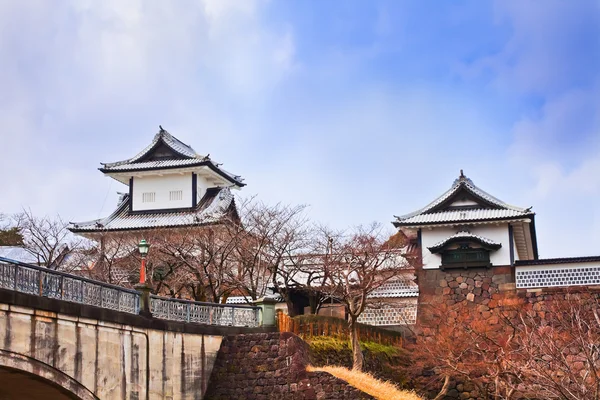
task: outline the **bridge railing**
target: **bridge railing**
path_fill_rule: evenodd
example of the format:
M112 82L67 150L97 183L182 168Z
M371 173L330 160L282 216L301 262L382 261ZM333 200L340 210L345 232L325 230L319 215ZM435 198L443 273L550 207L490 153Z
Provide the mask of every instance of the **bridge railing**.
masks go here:
M24 293L100 307L133 314L140 314L141 298L144 294L138 291L77 276L0 257L0 288L12 290ZM261 307L228 305L198 302L168 298L150 295L150 311L154 318L178 321L214 325L248 327L256 327L261 325Z
M261 322L260 315L261 307L228 305L213 303L198 302L169 298L150 295L150 305L152 316L156 318L186 322L226 326L255 327L259 326Z
M138 314L140 309L140 293L133 290L88 279L78 276L48 269L7 259L0 257L0 288L56 299L105 308L134 314Z

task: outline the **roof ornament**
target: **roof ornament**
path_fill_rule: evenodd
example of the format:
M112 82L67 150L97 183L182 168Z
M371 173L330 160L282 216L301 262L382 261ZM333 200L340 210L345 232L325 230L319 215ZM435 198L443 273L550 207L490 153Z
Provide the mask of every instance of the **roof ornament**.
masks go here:
M161 133L164 132L165 132L165 131L161 125L159 125L159 128Z
M459 178L462 180L466 179L466 177L463 172L463 169L460 170L460 174Z
M209 161L210 159L210 153L208 154L205 156L204 156L202 160L205 161Z

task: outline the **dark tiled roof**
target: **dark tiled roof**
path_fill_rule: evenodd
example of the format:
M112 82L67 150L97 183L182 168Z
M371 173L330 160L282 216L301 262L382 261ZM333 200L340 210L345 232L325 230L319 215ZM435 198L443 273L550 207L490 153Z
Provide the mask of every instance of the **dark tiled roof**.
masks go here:
M471 233L467 231L461 231L427 248L434 253L440 250L449 243L464 239L468 239L476 241L482 244L490 247L495 249L499 249L502 245L490 239L477 235Z
M149 170L192 167L207 167L238 186L244 186L243 179L238 175L233 174L221 169L218 163L210 159L209 155L204 156L197 154L192 147L182 142L162 128L154 137L151 143L139 153L135 156L129 159L110 163L104 163L100 171L105 173ZM152 153L153 149L160 144L162 143L172 150L176 155L172 158L156 160L146 160L147 156Z
M85 222L71 223L69 229L75 233L116 231L157 228L179 227L217 223L223 220L232 206L235 207L233 195L228 188L210 188L205 194L196 208L192 210L176 211L165 210L161 211L131 213L129 209L129 195L125 195L116 210L106 218Z
M442 223L463 222L512 219L529 216L535 214L529 209L525 209L513 206L506 203L493 196L476 186L471 179L464 176L461 171L461 176L455 180L450 189L426 206L414 212L401 216L397 216L393 224L398 227L403 226L420 225ZM461 209L439 210L444 204L461 190L464 190L474 197L489 205L489 207L478 207Z
M519 260L515 261L515 266L545 265L546 264L562 264L577 263L596 262L600 262L600 256L586 256L584 257L576 257L554 258L545 259L523 260Z

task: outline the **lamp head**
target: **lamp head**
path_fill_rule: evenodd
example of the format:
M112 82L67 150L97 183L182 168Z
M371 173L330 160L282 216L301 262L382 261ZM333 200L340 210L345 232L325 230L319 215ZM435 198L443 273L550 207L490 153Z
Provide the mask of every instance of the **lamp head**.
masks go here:
M150 244L147 243L145 239L142 239L138 245L138 248L140 253L142 257L145 257L148 253L150 245Z

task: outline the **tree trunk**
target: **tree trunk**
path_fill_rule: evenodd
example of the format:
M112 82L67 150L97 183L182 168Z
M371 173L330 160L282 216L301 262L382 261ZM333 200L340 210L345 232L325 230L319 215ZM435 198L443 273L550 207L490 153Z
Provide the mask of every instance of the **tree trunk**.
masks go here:
M450 379L449 375L445 375L443 387L442 388L435 398L432 400L440 400L443 398L444 398L448 391L449 387Z
M310 310L311 314L317 314L318 312L317 305L318 307L318 299L316 294L309 294L309 300Z
M353 355L353 370L362 371L364 362L360 344L359 337L358 324L355 317L349 315L349 321L348 319L352 351Z
M296 311L295 306L289 295L285 295L287 296L284 296L286 303L288 311L288 316L292 318L296 316L297 316L298 313Z

